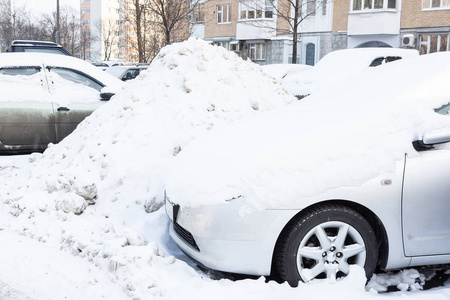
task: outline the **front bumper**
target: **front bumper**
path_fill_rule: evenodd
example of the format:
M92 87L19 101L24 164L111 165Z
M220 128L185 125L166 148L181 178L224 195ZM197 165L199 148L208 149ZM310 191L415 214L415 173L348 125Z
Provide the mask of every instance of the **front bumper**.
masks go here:
M239 214L244 204L242 197L229 202L219 205L203 206L196 208L183 208L166 201L166 212L172 221L170 227L170 235L180 248L189 256L205 267L218 271L254 275L270 275L271 269L273 252L280 232L296 212L289 210L265 210Z

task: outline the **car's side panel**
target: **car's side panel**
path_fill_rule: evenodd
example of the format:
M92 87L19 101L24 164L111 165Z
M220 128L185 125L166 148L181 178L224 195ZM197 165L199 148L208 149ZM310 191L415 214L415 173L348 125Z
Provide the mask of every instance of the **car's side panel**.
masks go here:
M95 102L85 103L72 103L62 106L54 104L55 110L55 120L56 142L59 142L75 130L79 123L80 123L96 109L100 106L105 102L100 100Z
M408 158L406 163L402 210L403 212L403 227L405 254L407 256L439 255L450 254L450 218L449 214L450 188L449 180L450 176L450 150L444 149L438 150L421 151L418 157Z
M51 103L43 102L38 102L28 101L24 102L0 101L0 152L16 152L38 150L42 150L46 148L48 144L55 141L54 117L53 110Z

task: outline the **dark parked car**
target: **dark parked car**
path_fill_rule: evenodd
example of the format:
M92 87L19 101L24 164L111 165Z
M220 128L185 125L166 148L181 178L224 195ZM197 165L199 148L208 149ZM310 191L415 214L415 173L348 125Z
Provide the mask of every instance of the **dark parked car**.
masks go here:
M15 40L12 44L7 50L7 52L29 52L48 53L64 55L73 56L65 48L58 44L53 42L42 41L20 40Z
M4 154L25 153L36 151L42 151L51 143L57 143L71 133L77 126L83 120L102 104L111 97L112 88L118 89L123 85L121 81L90 64L74 57L60 55L33 53L2 53L0 57L0 115L0 153ZM106 86L109 93L101 94Z
M136 66L114 66L106 69L105 71L118 78L124 81L130 80L135 78L139 75L142 70L146 70L148 67L148 65L138 65Z

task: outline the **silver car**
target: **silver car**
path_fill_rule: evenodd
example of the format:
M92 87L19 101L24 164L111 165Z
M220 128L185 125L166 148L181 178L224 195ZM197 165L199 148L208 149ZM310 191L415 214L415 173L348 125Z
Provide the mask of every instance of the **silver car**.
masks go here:
M300 282L326 278L330 280L350 274L353 265L364 267L368 279L378 269L387 270L414 266L450 264L450 114L450 51L402 60L372 69L358 77L279 110L261 114L257 117L243 120L193 141L179 153L166 179L166 211L171 221L170 235L182 250L201 265L218 271L255 275L276 274L293 286Z
M21 53L2 53L0 57L0 87L2 91L0 95L0 153L26 153L34 151L42 151L51 143L59 142L74 130L78 124L111 97L113 89L119 89L123 82L86 62L73 57L53 54ZM101 92L108 87L112 88L101 96Z

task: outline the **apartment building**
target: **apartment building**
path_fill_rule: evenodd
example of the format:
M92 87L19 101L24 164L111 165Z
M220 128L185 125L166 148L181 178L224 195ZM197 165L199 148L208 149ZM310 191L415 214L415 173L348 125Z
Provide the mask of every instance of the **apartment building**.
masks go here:
M450 0L404 0L401 24L401 45L405 47L417 48L421 54L425 54L435 52L446 51L450 51Z
M268 0L209 0L202 6L204 10L203 17L199 23L194 17L194 29L195 35L213 43L224 47L239 54L244 59L248 58L259 64L286 63L292 62L293 44L293 37L291 28L283 16L291 17L292 11L287 5L289 1L283 0L276 1ZM301 16L306 16L300 23L298 31L297 54L297 63L313 65L330 51L347 48L347 38L348 16L350 4L348 0L303 0L301 7Z
M303 0L302 12L305 16L313 6L315 11L301 22L298 32L298 63L313 65L325 55L334 50L359 47L404 47L419 49L421 54L450 50L450 0ZM292 35L287 32L291 28L279 16L271 5L283 5L283 0L276 2L269 0L210 0L202 4L204 11L196 31L197 36L235 52L245 59L249 58L258 64L287 63L292 62Z
M288 63L292 61L292 52L293 37L289 26L284 19L280 17L282 7L273 7L279 3L269 0L211 0L203 3L204 15L201 25L197 21L193 28L197 36L203 36L199 32L203 26L205 40L224 47L239 54L244 59L248 58L259 64ZM332 3L317 6L316 1L310 1L313 6L303 5L304 15L309 10L314 10L313 14L301 23L300 37L297 60L299 62L314 65L325 51L332 48Z
M81 0L80 5L81 32L82 46L82 58L88 60L94 61L109 60L120 60L123 55L123 37L120 26L121 22L121 0Z

